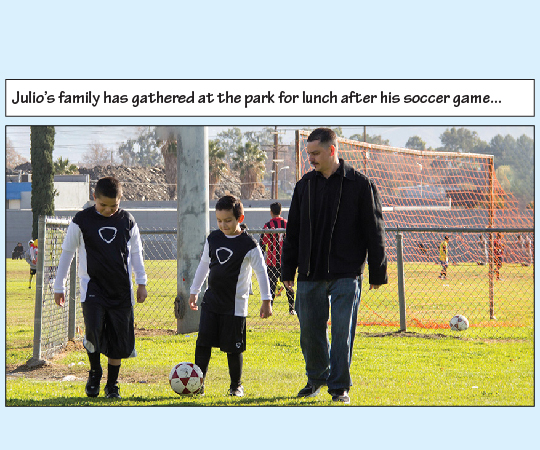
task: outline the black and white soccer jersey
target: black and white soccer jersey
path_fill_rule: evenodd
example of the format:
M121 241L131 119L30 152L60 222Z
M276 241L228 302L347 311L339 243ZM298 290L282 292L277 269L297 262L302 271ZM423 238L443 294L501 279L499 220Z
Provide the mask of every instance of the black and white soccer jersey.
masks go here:
M251 283L252 268L255 272L260 288L261 300L271 300L267 272L262 253L255 239L245 232L234 236L227 236L220 230L212 231L206 241L200 263L190 290L190 294L199 294L208 273L208 287L204 295L202 305L214 313L246 317L248 313L248 302Z
M142 258L142 247L138 227L132 215L121 208L113 216L106 217L98 213L94 207L90 207L76 214L69 226L62 247L63 251L57 273L57 277L54 287L55 292L63 292L64 286L68 268L75 251L79 249L79 273L82 303L88 298L98 297L106 301L115 303L134 302L132 287L132 269L135 273L136 284L146 284L147 279Z

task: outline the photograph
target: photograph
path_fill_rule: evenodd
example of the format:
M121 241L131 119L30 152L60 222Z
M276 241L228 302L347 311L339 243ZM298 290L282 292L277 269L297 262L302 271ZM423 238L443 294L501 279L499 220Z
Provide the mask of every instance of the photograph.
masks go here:
M534 129L526 126L87 126L6 126L6 406L183 406L430 406L534 406Z

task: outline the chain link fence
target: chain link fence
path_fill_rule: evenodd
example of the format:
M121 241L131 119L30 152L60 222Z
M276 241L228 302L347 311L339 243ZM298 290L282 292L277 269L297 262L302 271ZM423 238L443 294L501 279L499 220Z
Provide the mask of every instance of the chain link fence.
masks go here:
M455 314L464 314L468 319L471 327L460 335L470 337L518 339L532 337L534 329L534 229L394 229L388 228L386 234L388 258L389 283L376 290L369 290L367 266L357 324L364 330L371 332L407 330L423 333L451 333L448 322ZM81 338L84 334L75 259L67 282L66 307L61 309L55 304L53 287L63 239L70 219L44 218L40 224L34 339L34 359L47 358L66 345L69 339ZM148 276L148 299L142 304L135 303L135 329L177 331L174 304L177 293L177 230L141 230L146 271ZM280 280L279 267L269 266L268 270L275 297L273 301L273 316L267 319L259 319L261 299L257 279L253 275L247 323L249 329L262 331L268 329L292 330L298 328L298 320L294 310L294 292L287 292ZM441 277L440 245L448 235L448 266L445 277ZM263 230L247 230L258 241ZM282 233L282 230L264 230L264 233Z
M38 242L38 261L36 269L36 290L34 324L33 361L38 361L49 358L66 346L67 342L72 339L82 338L84 330L82 311L79 300L79 285L77 275L77 256L73 259L66 284L66 290L65 294L66 306L62 309L54 302L54 284L58 264L62 250L62 244L71 218L64 218L40 217L39 221Z

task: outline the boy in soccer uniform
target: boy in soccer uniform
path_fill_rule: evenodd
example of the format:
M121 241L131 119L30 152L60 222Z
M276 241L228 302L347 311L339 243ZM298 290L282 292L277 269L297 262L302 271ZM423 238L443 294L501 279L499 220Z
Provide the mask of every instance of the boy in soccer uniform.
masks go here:
M132 276L133 270L138 287L136 294L137 302L142 303L147 298L146 284L147 278L145 273L140 236L138 227L132 215L119 207L122 191L120 183L116 178L108 177L98 180L95 190L95 205L77 213L69 225L62 247L63 251L59 263L54 287L56 303L61 307L65 304L64 287L69 267L77 249L79 250L79 270L81 302L85 326L84 346L87 351L90 364L90 369L85 391L88 397L98 397L102 372L100 361L100 353L108 356L108 370L105 391L106 398L120 398L117 380L122 359L136 356L134 326Z
M281 275L281 258L284 234L271 234L267 233L261 235L259 243L266 255L266 263L268 270L272 299L274 300L276 296L281 294L281 288L276 295L276 288L278 281ZM268 222L264 224L263 229L274 229L279 228L286 229L287 224L287 220L281 217L282 206L279 202L275 202L270 205L270 210L272 219ZM289 314L296 315L294 308L294 293L291 289L286 289L289 307Z
M438 278L445 279L446 279L447 273L447 269L449 264L448 261L448 247L449 237L445 236L443 241L441 242L439 250L440 250L440 263L442 267L441 272Z
M229 395L241 397L245 394L241 381L243 366L243 353L246 348L246 317L248 313L248 301L252 269L254 269L259 284L262 302L260 313L260 318L267 318L272 315L271 297L266 267L261 250L254 238L241 230L240 224L244 219L242 202L230 195L220 198L215 206L218 230L212 231L205 242L203 253L190 290L190 308L198 311L197 300L203 284L208 274L208 287L203 296L198 335L195 352L195 363L202 371L205 378L211 356L212 347L218 347L227 354L230 378Z

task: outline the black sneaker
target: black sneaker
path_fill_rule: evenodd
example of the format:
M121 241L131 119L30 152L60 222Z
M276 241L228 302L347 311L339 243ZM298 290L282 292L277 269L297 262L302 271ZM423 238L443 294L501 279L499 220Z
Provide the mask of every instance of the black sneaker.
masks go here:
M107 398L121 398L119 392L119 387L117 382L113 385L106 384L104 391Z
M317 396L320 392L321 386L312 385L309 381L306 386L298 392L297 397L313 397Z
M332 401L337 402L341 402L347 404L351 403L350 402L350 398L348 394L348 391L344 390L340 390L342 391L336 391L332 392Z
M100 390L100 383L102 376L102 371L90 370L88 378L85 389L85 392L88 397L98 397Z
M235 388L230 388L228 394L229 396L242 397L244 396L244 389L242 385L239 386Z

